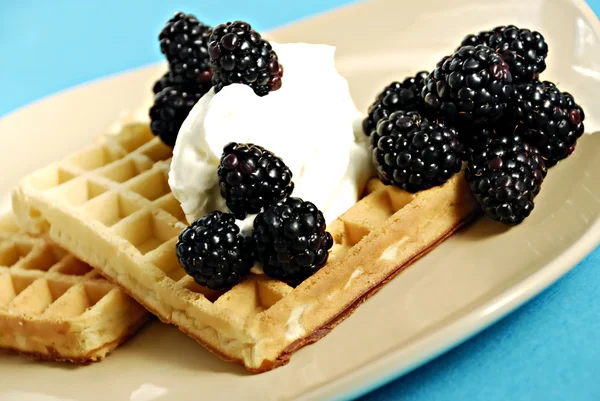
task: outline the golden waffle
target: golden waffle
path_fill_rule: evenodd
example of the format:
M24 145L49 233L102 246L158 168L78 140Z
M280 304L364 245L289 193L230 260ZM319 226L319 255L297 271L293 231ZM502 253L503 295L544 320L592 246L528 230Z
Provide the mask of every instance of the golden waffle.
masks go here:
M393 187L384 187L376 178L369 183L368 195L328 227L335 241L327 265L295 289L257 273L226 292L215 292L199 286L180 267L175 255L177 236L186 225L184 214L170 190L167 181L171 150L153 137L146 124L127 124L119 135L105 137L96 144L39 171L26 178L14 194L13 204L21 223L33 232L49 230L51 238L116 282L147 308L166 322L172 323L223 359L240 362L253 372L265 371L285 363L296 349L319 339L351 312L363 300L407 265L418 258L454 232L474 214L475 206L461 173L443 185L417 194L410 194Z
M31 237L20 232L13 215L8 214L0 217L0 348L8 349L42 358L80 362L94 361L101 359L123 342L143 324L149 315L145 309L115 286L104 279L88 265L41 237Z

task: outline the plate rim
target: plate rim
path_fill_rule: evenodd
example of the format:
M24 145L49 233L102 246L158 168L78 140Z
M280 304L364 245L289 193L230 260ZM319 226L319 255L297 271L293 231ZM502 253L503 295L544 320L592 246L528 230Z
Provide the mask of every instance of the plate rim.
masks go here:
M356 370L341 376L325 384L314 388L296 399L304 401L328 399L338 401L353 400L373 391L397 379L436 358L480 333L544 291L578 264L600 244L600 217L576 241L557 257L546 264L533 274L457 319L431 334L421 338L407 348L399 348L383 355ZM102 83L108 80L136 74L143 70L166 64L162 61L145 64L100 76L39 97L0 116L0 121L8 120L39 106L47 101ZM585 0L565 0L580 12L595 34L600 36L600 20ZM348 4L274 27L269 33L298 22L339 9L371 1L353 1ZM406 354L412 354L407 359Z

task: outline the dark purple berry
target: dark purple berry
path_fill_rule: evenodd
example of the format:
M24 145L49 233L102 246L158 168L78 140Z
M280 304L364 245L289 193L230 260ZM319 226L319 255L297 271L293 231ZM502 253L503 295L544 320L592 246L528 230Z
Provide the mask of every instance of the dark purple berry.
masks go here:
M515 124L514 133L537 148L544 159L547 167L551 167L572 153L578 140L584 132L584 123L585 115L583 110L575 101L572 95L567 92L561 92L553 83L546 81L542 82L534 81L533 83L521 84L516 87L516 95L511 108L512 115L510 117Z
M215 290L219 290L229 288L241 281L249 272L253 264L253 258L249 239L244 238L240 233L239 227L235 223L235 219L233 215L215 211L195 221L181 232L176 247L176 255L181 265L188 275L192 276L199 285Z
M436 186L441 185L456 173L460 172L462 165L462 148L455 130L437 122L430 122L422 117L416 112L407 112L397 111L380 121L377 126L377 130L371 133L372 159L380 179L387 185L394 185L410 192L415 192Z
M472 192L486 215L507 225L515 225L520 223L529 216L534 207L534 198L539 192L546 173L544 162L538 151L532 146L517 139L506 137L489 139L480 149L470 155L465 174L466 179L470 186Z
M185 119L195 104L204 93L195 91L197 87L190 87L175 86L171 87L167 87L155 95L154 99L154 103L149 112L151 122L150 127L155 136L159 136L163 142L169 146L174 147L179 130Z
M283 281L295 287L320 269L327 262L329 251L333 245L333 238L326 230L326 223L322 213L313 203L306 202L299 198L290 197L271 205L255 218L252 239L255 250L255 259L261 264L266 275Z
M228 207L239 219L243 219L249 214L255 214L260 212L270 205L290 195L293 190L292 173L282 160L269 151L259 146L252 144L243 144L231 143L225 146L218 171L221 194L225 200Z
M261 38L259 34L253 30L249 24L241 21L237 21L219 25L214 28L210 36L207 53L209 53L213 76L212 81L216 92L220 91L223 87L235 83L241 83L249 85L258 96L266 96L270 91L280 90L282 83L283 69L279 63L277 55L269 42Z
M201 23L191 14L186 14L178 12L166 24L159 35L161 52L165 55L169 64L171 84L163 87L175 85L198 86L195 91L206 93L210 89L212 76L208 51L208 40L210 33L210 27Z
M421 92L428 74L426 71L421 71L414 76L406 78L401 82L393 82L384 88L382 92L378 94L374 102L368 109L368 116L363 122L363 131L368 137L375 130L378 122L382 119L387 117L392 113L396 111L418 111L422 109L423 103L421 96Z
M450 56L443 58L437 65L436 69L430 74L422 91L425 106L429 111L440 115L443 119L458 125L491 125L502 117L513 94L512 80L511 73L503 59L492 49L483 45L461 47Z

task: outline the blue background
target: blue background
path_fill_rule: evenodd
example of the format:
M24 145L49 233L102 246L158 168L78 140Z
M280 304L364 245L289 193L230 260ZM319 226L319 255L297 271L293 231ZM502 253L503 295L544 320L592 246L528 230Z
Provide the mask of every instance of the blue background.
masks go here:
M349 0L304 0L286 1L284 8L282 0L176 1L143 0L66 1L0 0L0 116L41 97L89 80L161 60L156 37L162 25L177 10L192 12L211 25L235 18L250 20L258 30L265 30L345 4ZM474 400L497 401L514 400L600 400L600 302L596 300L600 283L600 248L596 250L575 269L528 304L467 342L415 371L365 396L361 400ZM600 0L589 0L590 4L596 13L600 12Z

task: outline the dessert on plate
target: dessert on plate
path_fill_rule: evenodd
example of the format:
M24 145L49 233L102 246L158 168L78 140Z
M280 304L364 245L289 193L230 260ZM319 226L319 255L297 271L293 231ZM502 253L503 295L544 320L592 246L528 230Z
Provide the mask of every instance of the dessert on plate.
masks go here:
M19 229L12 214L0 215L0 348L14 351L38 358L82 363L100 360L134 333L149 317L147 311L113 284L108 281L86 264L44 238L28 236Z
M161 49L167 58L170 70L156 82L154 103L149 112L150 122L125 122L117 134L103 136L98 142L25 178L13 194L13 206L21 226L31 234L48 233L50 238L112 280L162 320L176 326L223 359L242 363L249 371L262 372L285 364L296 350L321 338L387 281L483 211L489 217L512 226L521 223L531 212L548 168L572 153L583 128L584 114L571 95L537 78L544 69L547 46L541 34L509 25L467 37L453 54L441 60L432 73L423 72L384 88L364 117L353 104L346 80L335 70L334 49L328 45L270 43L245 22L237 21L209 28L191 15L177 13L159 34ZM55 171L65 172L71 179L63 183L46 179Z

